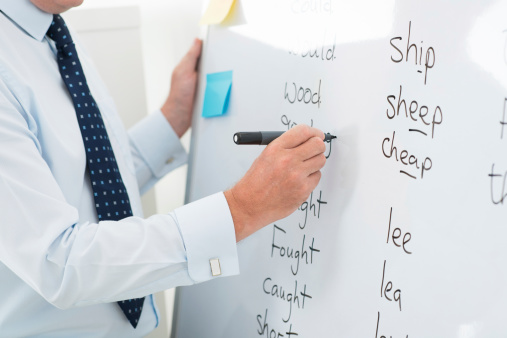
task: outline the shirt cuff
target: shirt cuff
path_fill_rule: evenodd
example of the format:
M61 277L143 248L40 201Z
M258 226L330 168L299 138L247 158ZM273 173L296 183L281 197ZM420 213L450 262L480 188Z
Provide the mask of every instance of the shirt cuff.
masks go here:
M147 116L129 130L129 136L131 141L155 177L160 178L172 170L186 163L187 161L187 155L178 137L167 120L160 110Z
M179 208L174 211L181 231L187 254L188 268L188 272L191 279L197 283L211 279L218 276L229 276L239 274L239 265L233 220L226 200L224 194L221 192L191 203Z

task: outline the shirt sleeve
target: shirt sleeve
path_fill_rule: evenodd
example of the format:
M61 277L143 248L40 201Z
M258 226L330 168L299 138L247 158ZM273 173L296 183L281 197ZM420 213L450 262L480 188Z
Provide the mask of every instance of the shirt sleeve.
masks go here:
M181 226L182 235L185 240L185 246L187 251L188 269L189 276L196 282L201 282L210 279L213 271L210 270L211 260L218 260L220 267L218 273L228 275L234 275L239 273L239 265L238 261L234 228L232 217L226 200L224 194L221 192L203 199L199 200L176 209L174 213L177 221ZM220 251L216 250L220 247Z
M0 80L0 261L49 302L60 308L64 308L136 298L180 285L187 285L213 278L210 266L210 259L220 259L222 276L236 275L239 271L233 224L225 197L220 193L183 207L170 214L153 216L149 218L129 217L119 221L94 222L87 219L81 219L77 209L67 202L59 185L41 154L43 150L29 117Z
M154 113L149 115L139 122L129 130L128 134L138 183L141 193L148 191L154 184L168 173L187 162L187 155L178 137L167 120L160 110Z

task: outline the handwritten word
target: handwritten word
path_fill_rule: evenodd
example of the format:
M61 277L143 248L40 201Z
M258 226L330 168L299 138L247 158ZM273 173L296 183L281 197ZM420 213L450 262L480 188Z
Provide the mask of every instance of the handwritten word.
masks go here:
M412 252L408 251L405 246L411 239L411 233L407 232L405 234L403 237L403 241L400 245L397 241L401 236L402 232L401 232L400 228L396 228L391 232L392 209L392 206L390 212L388 231L387 234L387 239L386 243L388 244L390 239L391 238L394 245L398 247L402 247L404 251L408 254L412 254Z
M275 244L275 236L277 231L286 234L285 230L275 225L274 224L273 230L272 249L271 256L272 258L276 249L280 257L284 257L296 260L295 268L291 263L291 271L293 275L297 275L299 270L300 260L302 260L306 265L313 264L313 258L314 252L320 252L320 250L315 248L314 243L314 238L312 238L312 244L307 247L310 251L310 255L308 255L308 251L305 245L305 234L302 240L301 250L296 250L289 246L283 246ZM310 260L307 259L310 257Z
M389 107L386 111L387 116L390 120L400 115L400 109L403 105L406 119L410 116L411 120L417 122L419 117L422 123L427 126L431 126L431 137L434 138L435 126L441 124L443 120L443 114L441 109L438 105L434 110L432 116L431 115L426 119L429 112L428 106L424 105L419 105L417 101L413 100L407 108L407 105L405 99L402 99L402 87L400 84L400 90L398 98L398 104L395 103L396 95L391 95L387 96L387 100L392 109L391 113ZM426 136L427 134L420 130L414 129L410 129L410 131L416 131L425 135Z
M291 9L292 13L296 14L311 13L319 14L320 13L333 13L332 4L332 0L293 0L291 5Z
M392 54L391 60L396 63L402 62L405 56L405 62L408 62L409 56L412 50L414 51L415 61L415 65L422 66L423 46L423 41L421 41L421 45L418 52L418 46L415 44L410 44L411 26L411 21L409 21L409 25L407 42L407 46L405 51L405 55L402 50L395 45L394 42L396 40L402 41L403 40L401 36L393 37L390 41L391 46L396 50L399 55L396 59ZM426 54L424 66L424 83L426 86L428 70L434 67L436 61L435 56L435 51L433 47L429 47L426 51ZM423 72L421 70L417 70L418 74Z
M376 329L376 333L375 338L388 338L386 337L388 336L382 335L379 337L378 336L379 327L380 321L380 312L378 312L377 325ZM407 334L405 338L407 338L410 336L408 335ZM390 336L388 337L393 338L394 337Z
M292 312L292 305L297 303L297 308L304 309L305 301L306 298L313 298L308 294L306 292L306 284L304 285L303 290L298 293L297 285L297 281L293 281L295 282L294 292L286 293L285 289L281 286L272 283L272 279L269 277L264 280L263 285L263 289L264 293L277 298L281 300L286 301L289 305L289 313L287 319L281 319L286 323L290 320ZM302 302L300 303L299 295L303 296L302 297Z
M299 225L300 229L304 229L307 223L308 213L308 205L311 212L313 209L313 216L319 218L320 218L321 205L323 204L327 204L327 202L322 200L322 191L320 191L319 199L318 197L316 201L317 203L316 205L313 201L313 191L311 194L309 199L309 203L308 201L303 202L301 206L297 209L305 213L305 217L304 222L303 224L299 223Z
M297 125L298 123L288 118L287 115L282 115L281 117L281 121L283 125L287 127L287 130L289 130ZM313 126L313 119L311 119L309 124L312 128Z
M383 139L382 146L382 151L385 157L389 158L393 157L393 153L396 161L401 161L401 163L407 166L414 166L418 169L421 169L420 174L420 178L423 179L424 173L432 168L432 161L428 156L422 161L420 166L419 159L413 155L409 155L408 150L402 150L400 153L398 159L398 150L394 143L395 133L393 130L393 135L392 139L387 137ZM400 169L400 172L416 180L416 177ZM390 150L386 151L386 142L391 144Z
M503 110L503 114L501 122L500 120L501 130L501 135L500 139L503 139L504 128L506 124L507 126L507 121L505 119L507 104L507 98L505 98L504 101Z
M492 203L496 205L499 204L503 204L507 195L506 191L505 193L505 188L507 176L507 171L503 174L496 173L494 168L495 164L494 163L492 164L491 173L487 176L491 177L491 188L490 186L491 197ZM496 189L494 188L495 186L495 182L497 185L501 185L501 189L500 197L495 198L495 193ZM499 182L498 178L502 178L504 179Z
M395 290L393 294L393 298L389 298L389 294L392 289L393 285L391 281L388 282L384 288L384 283L386 264L386 260L384 260L383 272L381 286L381 299L383 296L386 300L398 302L399 306L399 310L402 311L401 300L401 290L399 289Z
M298 336L298 333L292 331L292 324L290 324L289 330L284 334L272 328L270 331L269 326L267 322L268 309L266 309L264 317L264 321L265 322L261 323L262 318L263 318L261 314L257 315L257 320L259 327L258 331L256 332L260 335L264 335L264 333L266 334L266 338L272 338L287 337L289 338L293 336Z
M285 83L285 88L284 99L293 104L296 102L302 102L305 104L317 104L320 109L321 97L320 91L321 89L321 79L319 81L318 89L313 90L309 88L305 88L301 86L298 87L294 81L290 86L288 90L288 82ZM291 89L293 86L293 90Z
M321 41L315 41L315 42L297 37L289 40L288 51L290 55L299 56L305 58L320 60L325 61L334 61L336 58L335 54L336 48L336 34L333 39L334 40L328 42L329 38L326 31Z
M506 32L507 34L507 29L502 31L505 35L504 50L504 61L507 66L507 36Z

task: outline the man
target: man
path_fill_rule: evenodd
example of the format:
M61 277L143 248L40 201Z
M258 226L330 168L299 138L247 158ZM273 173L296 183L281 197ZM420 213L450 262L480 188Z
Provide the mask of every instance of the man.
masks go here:
M171 287L190 284L239 273L236 243L263 227L292 213L308 196L320 179L320 170L325 164L323 132L306 126L298 126L270 144L256 160L244 177L230 190L213 195L178 209L168 215L156 215L147 219L142 219L139 192L149 188L163 175L184 161L185 155L177 139L189 128L197 78L195 70L202 43L197 40L173 73L170 94L160 111L147 117L126 134L105 88L87 57L58 14L81 4L82 0L0 0L0 337L142 337L158 325L158 316L151 294ZM210 268L210 260L220 264L220 271Z

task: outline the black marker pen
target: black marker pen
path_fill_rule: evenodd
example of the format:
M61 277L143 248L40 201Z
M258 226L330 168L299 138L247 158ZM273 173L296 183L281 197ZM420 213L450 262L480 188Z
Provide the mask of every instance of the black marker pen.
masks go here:
M236 144L241 145L267 145L274 140L280 136L285 132L281 131L260 131L258 132L238 132L234 134L233 139ZM337 137L326 132L324 142L329 142Z

